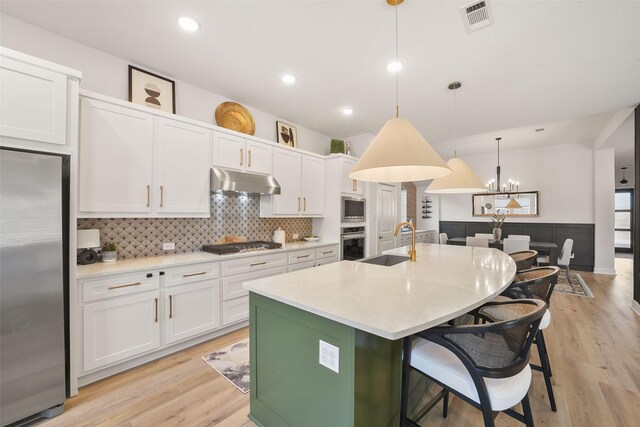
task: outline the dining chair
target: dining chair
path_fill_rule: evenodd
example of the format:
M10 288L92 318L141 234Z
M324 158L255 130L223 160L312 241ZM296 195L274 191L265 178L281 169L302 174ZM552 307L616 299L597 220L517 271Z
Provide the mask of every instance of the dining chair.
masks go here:
M545 340L543 331L549 327L551 319L550 305L554 287L556 285L560 268L552 266L548 267L539 267L517 272L515 281L500 295L515 299L538 299L544 301L547 307L541 320L537 334L534 342L538 349L541 366L531 365L534 370L542 371L552 411L557 411L555 399L551 381L552 374Z
M439 236L439 243L442 244L446 245L448 241L448 237L447 233L440 233Z
M518 239L530 241L531 240L529 235L516 235L512 234L507 237L513 239Z
M523 251L511 253L510 256L516 263L516 271L520 271L529 269L533 267L533 264L536 259L538 255L538 252L534 250L526 250L528 251Z
M489 240L493 240L494 238L493 234L487 233L476 233L475 236L477 238L485 238Z
M530 242L528 240L520 239L515 239L510 237L503 240L503 251L508 254L511 254L515 252L528 251Z
M487 238L477 237L472 237L468 236L467 238L466 236L466 246L477 247L482 247L487 248L489 247Z
M560 254L557 261L557 266L564 267L567 275L568 280L570 271L569 269L570 261L574 256L572 252L573 246L573 239L568 238L564 242ZM539 267L541 263L542 264L549 264L550 260L548 255L544 255L537 258L537 263Z
M531 369L529 365L530 349L546 307L545 302L535 299L490 302L471 312L488 323L468 325L434 327L403 339L402 385L400 418L402 426L418 426L417 422L442 399L443 401L443 417L447 418L449 393L453 394L482 411L485 427L494 427L494 412L503 412L528 426L533 426L533 417L528 397L531 380ZM407 415L410 371L417 371L443 388L412 421ZM516 412L512 407L522 403L523 414Z

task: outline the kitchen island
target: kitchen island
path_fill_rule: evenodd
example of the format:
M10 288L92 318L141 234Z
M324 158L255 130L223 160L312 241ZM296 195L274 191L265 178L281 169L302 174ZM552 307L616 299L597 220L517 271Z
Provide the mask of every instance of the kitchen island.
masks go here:
M417 262L403 262L390 266L344 261L316 268L248 282L243 285L250 293L251 418L260 426L383 426L398 425L401 378L401 338L451 320L494 298L510 284L516 273L515 264L509 256L495 249L426 244L417 244ZM406 255L409 248L403 247L386 252L391 255Z

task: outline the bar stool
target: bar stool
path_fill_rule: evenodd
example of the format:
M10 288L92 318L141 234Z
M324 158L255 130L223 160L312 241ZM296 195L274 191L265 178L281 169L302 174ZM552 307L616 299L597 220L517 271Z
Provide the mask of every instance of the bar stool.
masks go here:
M544 301L534 299L491 301L470 313L490 323L458 326L438 326L403 339L402 391L400 420L402 426L419 426L415 423L442 399L444 404L443 417L447 417L449 391L482 411L485 426L493 427L497 412L502 412L532 427L533 421L528 395L531 379L531 370L529 366L529 351L546 308ZM426 407L415 422L407 417L409 374L413 369L444 388ZM522 402L523 414L517 413L512 407Z
M524 251L516 252L509 254L516 264L516 271L526 270L531 268L538 255L538 251L533 250Z
M442 244L446 245L448 241L448 237L447 233L440 233L439 236L439 243Z

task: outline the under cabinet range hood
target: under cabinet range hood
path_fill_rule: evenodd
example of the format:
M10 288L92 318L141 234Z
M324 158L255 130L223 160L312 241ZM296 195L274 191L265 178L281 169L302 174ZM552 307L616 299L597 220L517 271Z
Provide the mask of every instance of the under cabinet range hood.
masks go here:
M281 188L276 179L270 175L261 175L242 172L216 168L212 168L210 176L211 188L211 192L224 191L259 194L281 194Z

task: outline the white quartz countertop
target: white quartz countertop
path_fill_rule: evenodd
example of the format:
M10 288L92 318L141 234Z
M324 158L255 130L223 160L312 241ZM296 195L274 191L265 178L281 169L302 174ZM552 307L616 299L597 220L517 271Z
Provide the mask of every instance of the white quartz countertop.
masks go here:
M245 282L242 287L250 291L358 329L392 340L396 340L447 321L467 312L494 298L510 284L516 273L515 263L506 253L495 249L433 244L417 244L417 262L404 262L391 267L348 261L329 264L316 268ZM406 255L409 247L388 250L387 254Z
M191 253L150 257L122 260L106 263L100 262L88 265L78 265L76 278L80 279L111 274L127 273L152 269L173 267L208 262L224 261L239 258L265 255L280 252L286 252L330 246L334 245L338 245L338 241L321 241L315 242L297 242L285 243L282 248L261 251L220 255L200 251Z

